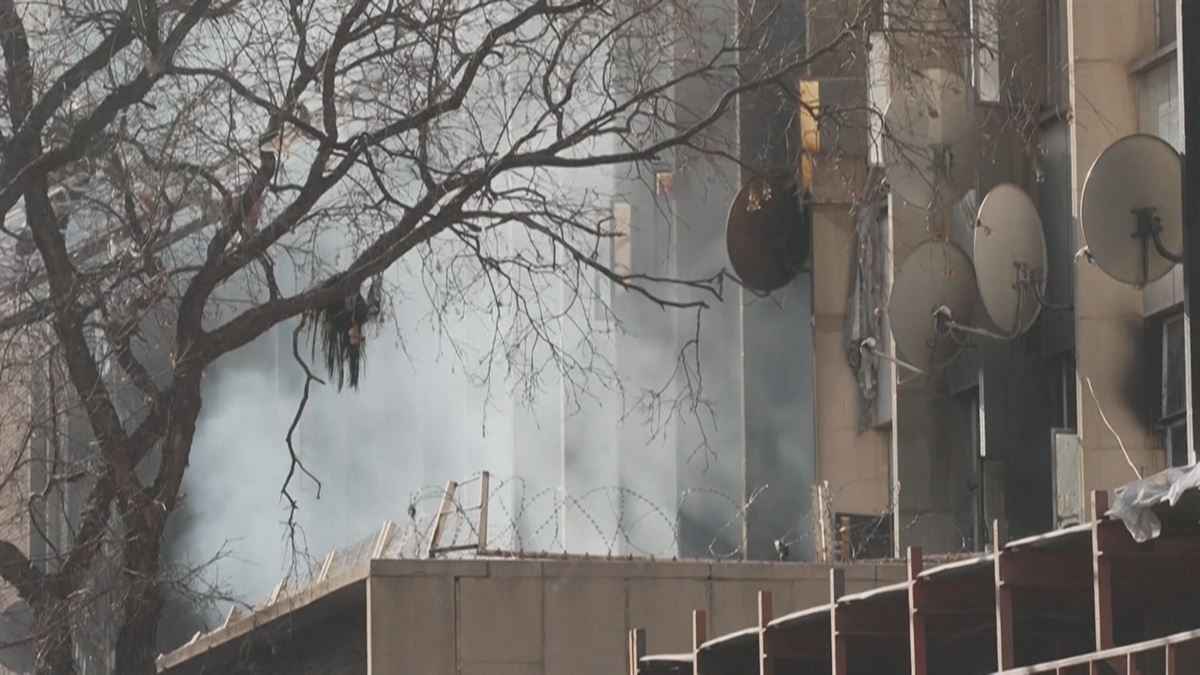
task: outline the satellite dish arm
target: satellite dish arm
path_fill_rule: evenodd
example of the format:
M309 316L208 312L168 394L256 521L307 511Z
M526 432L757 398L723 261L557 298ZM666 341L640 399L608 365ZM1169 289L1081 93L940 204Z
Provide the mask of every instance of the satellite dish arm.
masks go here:
M958 331L998 340L1013 340L1021 333L1004 334L977 327L962 324L955 321L949 308L945 306L941 306L933 311L933 318L937 327L937 334L947 334L953 331Z
M1071 310L1074 308L1072 303L1054 303L1049 301L1041 289L1035 284L1033 287L1036 298L1039 303L1043 308L1053 310Z
M1182 264L1184 260L1182 255L1171 252L1165 246L1162 240L1159 228L1152 229L1152 242L1159 255L1172 262L1178 264Z
M1134 214L1137 219L1137 230L1134 236L1142 241L1144 246L1147 239L1152 244L1159 255L1169 261L1178 264L1183 262L1182 256L1168 250L1162 240L1161 234L1162 228L1160 216L1155 208L1146 207L1134 209Z
M876 340L872 336L859 341L859 348L861 352L875 356L886 360L902 368L922 376L926 373L919 368L878 349Z

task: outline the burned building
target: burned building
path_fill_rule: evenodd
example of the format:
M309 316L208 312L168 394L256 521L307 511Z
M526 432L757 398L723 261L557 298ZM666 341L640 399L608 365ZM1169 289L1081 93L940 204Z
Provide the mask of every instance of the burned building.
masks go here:
M1102 151L1131 133L1157 136L1179 151L1181 128L1175 1L1034 2L981 0L959 3L891 2L873 29L843 37L846 3L816 1L771 9L770 29L747 39L766 62L774 49L804 49L815 56L777 88L740 96L736 114L711 132L743 161L724 164L679 152L667 164L630 168L614 212L631 234L615 254L630 255L634 269L696 278L730 265L724 246L726 217L739 189L775 169L794 174L802 190L810 255L788 283L767 296L742 288L714 307L701 327L723 353L701 365L710 381L726 383L715 403L720 432L707 440L713 456L697 458L698 431L683 424L676 429L675 488L706 486L755 503L720 548L758 559L777 556L776 541L807 559L833 556L845 530L860 553L896 555L912 543L943 552L981 550L991 538L989 523L998 520L1011 536L1029 536L1082 521L1086 494L1168 466L1188 463L1181 266L1169 262L1156 278L1121 282L1091 260L1082 212L1087 174ZM905 262L929 241L960 256L970 314L948 339L962 343L930 364L894 343L892 291ZM909 170L902 178L887 113L917 98L939 72L963 84L954 101L941 101L969 132L959 136L954 174L942 177ZM1009 198L1024 209L1046 254L1038 282L1013 294L1023 315L1015 327L994 316L995 278L980 279L1002 245L979 233L980 207L999 185L991 209L1008 228L1011 209L994 206ZM713 7L713 34L759 24L740 7ZM694 113L715 92L677 90L680 116ZM933 205L912 194L913 181L950 181ZM709 555L712 536L681 537L681 553ZM695 329L683 316L673 328L678 342ZM683 506L682 524L714 518ZM624 436L615 456L644 451ZM616 353L637 353L636 342L617 339ZM933 324L934 319L907 317L909 323ZM738 71L752 78L754 62Z
M679 611L680 603L705 609L715 630L731 630L754 619L753 589L773 589L780 612L807 607L825 597L828 565L664 560L575 556L499 555L498 550L474 559L422 560L402 557L411 531L387 522L375 536L330 554L301 579L281 583L271 597L248 611L234 607L222 626L195 635L189 643L159 658L159 673L174 675L197 673L301 673L419 675L434 673L565 673L597 675L622 672L627 630L650 622L663 627L648 643L655 650L680 650L691 641L687 616ZM863 563L846 568L850 589L866 591L901 579L902 565Z

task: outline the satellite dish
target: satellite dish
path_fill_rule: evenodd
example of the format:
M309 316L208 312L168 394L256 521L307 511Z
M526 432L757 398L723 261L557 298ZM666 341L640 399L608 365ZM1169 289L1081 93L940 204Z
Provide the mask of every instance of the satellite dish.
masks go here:
M984 309L995 325L1013 336L1023 333L1030 328L1040 313L1046 282L1047 257L1043 226L1035 206L1029 196L1021 189L1011 184L1001 184L991 190L980 205L974 231L974 263L977 281Z
M930 212L958 202L974 183L976 148L975 140L972 90L956 73L935 67L922 72L910 87L896 93L888 106L884 119L885 132L881 141L889 185L904 201Z
M976 296L974 273L969 256L958 246L945 240L930 240L921 244L906 258L897 271L888 303L888 319L896 347L910 361L919 366L930 364L935 368L947 364L961 349L962 341L940 328L947 321L964 324L971 320Z
M907 143L890 136L890 132L882 140L882 149L887 170L888 183L893 191L906 202L918 208L928 211L936 211L959 201L974 184L976 147L974 134L970 134L948 144L929 146Z
M800 270L808 254L810 222L808 213L797 193L794 181L781 175L752 178L739 192L733 201L728 219L726 238L728 254L733 269L746 286L759 291L768 292L781 288L790 282Z
M895 94L888 108L887 115L892 125L890 129L899 139L908 143L932 145L953 143L973 131L973 92L970 87L958 74L944 68L930 68L920 72L904 89Z
M1116 141L1101 153L1088 172L1081 201L1081 222L1089 254L1105 273L1121 282L1140 287L1163 277L1181 260L1182 242L1182 168L1180 154L1164 140L1147 134L1134 134Z

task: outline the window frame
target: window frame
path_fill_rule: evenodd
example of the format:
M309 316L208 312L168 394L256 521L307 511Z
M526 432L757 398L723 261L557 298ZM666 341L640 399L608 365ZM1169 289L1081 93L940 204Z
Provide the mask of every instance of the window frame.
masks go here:
M1187 408L1187 388L1185 379L1179 408L1172 410L1168 406L1170 376L1172 370L1186 370L1186 354L1179 354L1181 363L1172 368L1170 356L1170 331L1172 327L1178 327L1182 332L1183 349L1186 353L1186 329L1183 311L1173 310L1159 318L1159 329L1161 342L1160 375L1160 398L1156 417L1159 423L1165 427L1171 425L1181 418L1186 418Z
M1192 463L1188 446L1187 420L1185 414L1174 419L1162 427L1163 441L1168 466L1188 466ZM1174 443L1175 435L1178 431L1183 431L1183 448L1176 448Z
M1153 406L1153 431L1158 437L1165 454L1168 466L1184 466L1192 463L1188 442L1188 395L1185 379L1178 409L1172 410L1167 407L1168 389L1171 372L1186 368L1186 329L1185 316L1179 304L1169 309L1147 318L1153 325L1153 332L1146 337L1156 341L1152 355L1159 362L1148 370L1156 380L1154 390L1149 394L1156 395ZM1170 331L1173 326L1183 327L1181 350L1177 355L1178 364L1170 358ZM1181 431L1184 435L1184 448L1175 447L1174 436Z
M1156 48L1163 48L1175 44L1177 37L1177 30L1178 8L1176 0L1155 0L1154 4L1155 22L1155 42ZM1164 17L1164 9L1166 5L1170 7L1169 17ZM1164 26L1170 26L1169 32L1164 32ZM1164 23L1164 18L1170 19Z
M1001 43L1001 17L997 6L998 0L970 0L971 21L979 44L973 50L972 79L977 98L982 103L999 103L1002 97L1003 81Z

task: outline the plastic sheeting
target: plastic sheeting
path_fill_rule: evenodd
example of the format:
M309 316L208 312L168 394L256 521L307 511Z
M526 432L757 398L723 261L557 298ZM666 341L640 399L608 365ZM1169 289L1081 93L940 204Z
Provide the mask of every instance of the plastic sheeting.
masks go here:
M1116 489L1114 502L1106 514L1109 518L1122 521L1136 542L1146 542L1161 535L1162 524L1152 507L1162 503L1174 507L1186 491L1200 486L1200 464L1191 466L1171 468L1152 476L1129 483Z
M881 319L885 293L884 248L879 227L879 216L887 196L882 183L882 172L876 167L871 167L855 215L851 263L850 290L846 303L845 333L847 358L854 372L858 390L859 430L864 430L875 423L875 401L878 395L879 377L878 359L863 359L860 346L864 339L881 337Z

